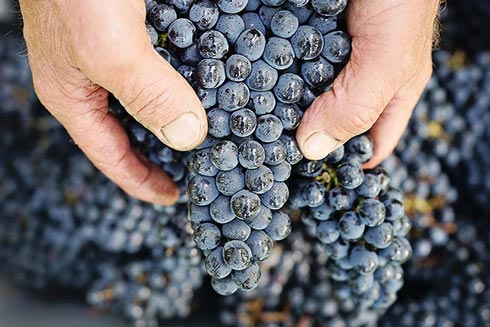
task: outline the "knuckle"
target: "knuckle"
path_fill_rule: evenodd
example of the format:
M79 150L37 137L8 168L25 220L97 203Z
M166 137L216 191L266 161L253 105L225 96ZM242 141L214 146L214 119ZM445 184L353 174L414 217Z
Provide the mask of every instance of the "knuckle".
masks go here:
M150 167L148 164L144 164L146 165L143 165L144 169L140 170L139 174L134 176L133 179L134 183L134 187L133 188L134 192L138 192L140 190L149 182L151 175L152 172Z
M138 121L147 123L160 117L159 112L165 107L165 117L172 116L172 110L175 110L176 106L173 102L172 93L168 87L157 86L156 84L164 84L162 83L155 83L152 85L145 87L140 91L129 101L123 104L126 108ZM128 91L126 94L134 94L135 92Z
M380 111L376 108L363 105L355 105L353 109L348 118L342 126L342 127L347 133L351 137L359 134L364 132L368 130L373 126L379 115Z
M94 162L95 165L101 170L105 172L111 172L113 173L117 171L125 171L125 166L127 158L131 154L131 150L129 146L119 153L112 156L106 155L110 153L111 144L109 143L99 147L96 151L100 154Z

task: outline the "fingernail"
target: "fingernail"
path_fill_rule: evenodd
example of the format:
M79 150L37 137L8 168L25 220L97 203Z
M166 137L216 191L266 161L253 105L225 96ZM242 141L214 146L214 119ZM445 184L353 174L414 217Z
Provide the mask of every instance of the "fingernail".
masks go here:
M308 137L304 143L303 150L305 157L312 160L318 160L322 159L337 148L340 144L340 142L322 132L315 132Z
M160 129L165 143L169 146L178 150L187 150L195 146L197 146L201 136L202 125L198 117L193 112L188 112L179 117Z

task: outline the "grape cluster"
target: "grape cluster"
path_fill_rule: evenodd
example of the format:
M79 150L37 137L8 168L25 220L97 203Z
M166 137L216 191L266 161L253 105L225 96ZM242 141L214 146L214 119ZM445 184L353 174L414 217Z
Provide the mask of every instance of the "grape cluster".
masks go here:
M359 296L352 294L346 299L346 287L340 287L334 279L337 274L336 270L331 270L330 259L323 246L316 238L309 236L305 226L299 219L295 220L293 231L282 246L276 247L270 261L264 263L264 275L258 288L252 292L240 292L234 297L225 298L220 319L227 326L253 327L279 326L283 327L290 326L376 326L384 310L380 310L360 305L352 306ZM400 280L402 276L398 270L396 279ZM390 273L394 274L396 270L389 269Z
M352 139L321 161L304 161L295 167L295 171L299 176L295 179L297 187L292 191L291 208L302 208L301 219L306 226L310 235L319 241L328 260L327 264L336 297L340 297L343 311L352 311L361 308L384 311L396 300L396 294L403 285L403 272L401 265L411 257L411 247L407 239L407 235L411 227L411 222L404 212L402 191L391 186L389 175L381 168L363 171L362 164L368 161L373 155L373 144L368 136L362 135Z
M239 289L250 290L256 288L261 275L259 263L270 256L274 241L284 240L292 230L289 216L280 211L289 198L288 180L292 169L302 158L293 134L306 108L317 95L328 89L350 54L350 40L347 34L337 28L338 15L346 8L346 1L252 1L240 0L218 1L203 0L180 3L173 2L161 3L147 1L148 31L157 51L177 69L194 88L207 112L209 130L207 140L185 159L190 175L187 179L188 216L194 228L194 241L206 256L205 267L212 279L212 286L219 294L230 295ZM139 138L147 144L146 136Z

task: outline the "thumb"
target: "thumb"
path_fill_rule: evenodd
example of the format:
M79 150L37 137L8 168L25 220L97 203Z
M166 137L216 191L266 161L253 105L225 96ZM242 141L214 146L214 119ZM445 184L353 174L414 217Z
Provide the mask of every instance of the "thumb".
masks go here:
M422 24L413 17L420 17L420 6L399 0L388 2L375 0L370 2L357 0L350 3L348 15L349 32L352 36L352 51L350 60L335 81L332 90L319 96L305 113L297 132L298 143L305 157L315 160L321 159L351 138L367 131L372 127L388 104L401 87L416 73L422 52L418 50L419 38L416 32Z
M82 11L76 33L69 33L76 39L71 42L73 58L81 70L89 79L113 93L130 114L168 146L178 150L190 150L201 143L207 133L207 121L205 111L190 85L153 49L145 25L145 10L143 1L111 1L85 0L76 2L77 10Z

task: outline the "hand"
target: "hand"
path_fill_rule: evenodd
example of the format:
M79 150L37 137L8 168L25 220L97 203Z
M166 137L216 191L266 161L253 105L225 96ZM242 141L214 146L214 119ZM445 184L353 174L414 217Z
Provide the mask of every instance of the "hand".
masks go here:
M349 139L370 130L370 134L374 142L375 150L372 160L365 164L365 168L373 168L386 158L392 152L405 129L412 112L432 73L432 61L431 56L434 30L439 4L439 0L416 0L412 1L398 0L350 0L347 15L348 31L352 38L352 51L350 60L335 81L332 91L320 95L306 112L297 133L298 144L307 158L317 160L324 157Z
M125 131L113 115L108 112L108 96L111 91L121 102L129 113L167 145L178 150L189 150L198 145L205 137L207 130L206 114L193 90L181 76L154 51L145 27L145 5L143 0L69 0L20 0L24 22L24 34L27 44L35 89L41 101L52 114L62 123L76 143L102 172L129 194L142 200L165 205L175 202L178 197L178 189L169 177L159 168L137 154L131 147Z

